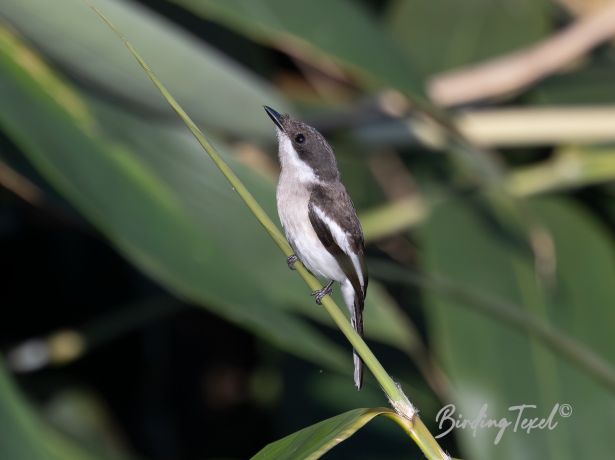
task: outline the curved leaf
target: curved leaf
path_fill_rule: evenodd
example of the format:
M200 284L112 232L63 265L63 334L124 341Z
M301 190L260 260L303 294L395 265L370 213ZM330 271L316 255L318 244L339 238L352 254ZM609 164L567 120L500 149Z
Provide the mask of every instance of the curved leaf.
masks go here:
M255 455L251 460L266 460L270 459L281 460L294 460L298 459L313 460L319 458L334 447L347 439L378 415L386 414L391 417L398 417L393 410L385 408L367 409L362 408L349 411L325 420L294 433L268 445Z
M206 44L195 39L165 19L134 2L106 0L94 0L139 49L150 65L195 119L211 128L241 136L268 136L271 131L270 123L262 115L262 105L267 104L288 112L289 106L268 83ZM137 111L153 111L158 119L162 113L175 122L175 116L131 57L83 0L21 0L0 2L0 14L39 48L79 81L102 92L136 106Z
M506 2L487 0L466 0L462 2L455 0L393 0L388 8L386 19L392 34L410 59L427 75L474 62L501 54L532 43L549 33L551 7L550 2L543 0L516 0L512 2ZM434 31L446 31L446 33L434 33Z
M528 434L523 430L507 430L498 444L494 444L497 429L479 430L475 437L471 430L456 430L468 457L480 459L513 457L522 451L527 458L607 458L615 447L615 442L608 429L615 421L615 397L588 375L529 337L478 313L457 308L455 300L428 293L429 308L426 310L432 334L447 339L438 342L436 350L440 360L456 386L457 412L470 419L476 417L483 404L488 404L487 418L508 418L514 421L516 414L509 407L526 404L538 406L523 415L529 417L547 417L556 404L569 404L573 412L568 418L557 412L554 420L558 425L552 430L535 430ZM458 201L436 208L421 233L425 251L424 262L426 269L435 276L443 276L485 293L508 299L590 347L608 360L615 360L612 338L615 311L612 306L615 295L615 267L613 243L592 218L567 201L553 199L529 201L533 215L539 215L553 237L557 256L557 279L548 291L537 285L532 260L469 204Z
M7 374L1 359L0 360L0 430L2 434L2 440L0 444L0 458L15 460L102 460L103 457L84 450L43 423L34 414Z
M256 2L248 0L171 0L196 13L227 26L258 41L284 49L292 53L300 53L303 57L331 58L359 77L368 84L389 85L420 97L423 93L422 83L411 63L388 36L386 31L370 17L360 4L346 0L314 0L306 1L264 0Z

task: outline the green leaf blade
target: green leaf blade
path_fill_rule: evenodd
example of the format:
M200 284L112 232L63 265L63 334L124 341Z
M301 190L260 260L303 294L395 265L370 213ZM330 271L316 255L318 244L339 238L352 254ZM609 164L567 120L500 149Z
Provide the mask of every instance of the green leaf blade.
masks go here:
M271 459L282 460L294 460L299 459L314 460L319 458L334 447L347 439L377 416L385 413L394 414L390 409L380 408L382 409L355 409L325 420L294 433L268 445L255 455L251 460L267 460Z
M436 353L445 370L455 383L455 400L458 411L471 420L484 404L488 404L488 417L497 419L504 417L514 420L516 414L508 410L513 405L532 404L538 407L527 412L527 417L546 417L556 404L570 404L575 412L569 418L559 417L557 428L530 433L507 431L498 444L494 444L495 430L480 430L475 438L470 430L457 430L468 457L481 459L510 457L521 451L530 452L537 458L573 459L585 455L595 458L607 457L615 445L604 429L611 424L615 398L607 388L567 360L526 335L473 311L459 308L454 298L445 299L432 292L427 296L429 305L427 310L431 334L447 338L437 343ZM458 200L435 209L421 235L425 250L423 265L434 277L443 276L478 291L509 300L549 323L555 323L562 332L572 336L609 361L613 362L613 347L607 348L614 309L608 308L615 295L612 279L615 275L612 243L587 215L579 214L577 208L564 200L547 199L529 201L533 215L539 216L554 239L557 261L557 279L549 292L538 288L532 260L477 212L476 207Z
M271 133L270 123L261 117L260 111L263 104L269 104L285 112L291 107L272 86L260 77L232 61L212 47L195 39L166 19L135 3L106 0L95 0L94 4L103 9L110 19L121 28L181 103L199 123L203 123L213 129L239 136L256 136L262 139ZM0 15L69 73L97 91L114 99L127 109L143 113L150 118L174 122L175 116L133 60L83 0L56 0L52 4L44 0L21 0L0 3Z
M332 59L357 77L368 87L392 86L421 99L424 92L422 81L414 68L384 29L359 5L346 0L318 0L295 2L283 0L267 0L256 2L249 0L207 0L203 1L187 0L172 0L177 3L204 17L221 23L257 41L284 49L292 54L297 54L309 57Z

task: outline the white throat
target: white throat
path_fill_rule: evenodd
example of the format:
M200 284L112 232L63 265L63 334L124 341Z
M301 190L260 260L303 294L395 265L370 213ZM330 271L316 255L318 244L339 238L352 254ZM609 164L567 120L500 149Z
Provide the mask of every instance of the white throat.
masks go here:
M282 174L291 177L298 182L307 183L319 183L320 181L311 166L301 159L295 149L289 137L279 129L277 130L279 146L279 156L282 169Z

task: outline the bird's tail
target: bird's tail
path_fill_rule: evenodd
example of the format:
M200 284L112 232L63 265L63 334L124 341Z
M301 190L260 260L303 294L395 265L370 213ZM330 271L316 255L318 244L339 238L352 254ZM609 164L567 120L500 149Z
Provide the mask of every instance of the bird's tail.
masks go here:
M362 339L364 337L363 326L363 317L364 299L363 295L356 293L350 282L346 281L341 287L342 292L345 303L350 313L351 325ZM362 389L363 381L363 361L356 351L357 350L353 350L354 372L354 383L358 390Z

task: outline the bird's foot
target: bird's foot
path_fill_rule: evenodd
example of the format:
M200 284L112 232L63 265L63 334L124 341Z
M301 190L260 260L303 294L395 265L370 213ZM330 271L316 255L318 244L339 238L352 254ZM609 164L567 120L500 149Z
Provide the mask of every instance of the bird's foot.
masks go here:
M287 258L287 262L289 269L294 270L295 270L294 265L298 260L298 257L294 254Z
M319 290L313 291L310 295L314 296L317 304L320 305L322 304L322 300L324 297L332 292L333 288L334 281L332 279L326 286Z

